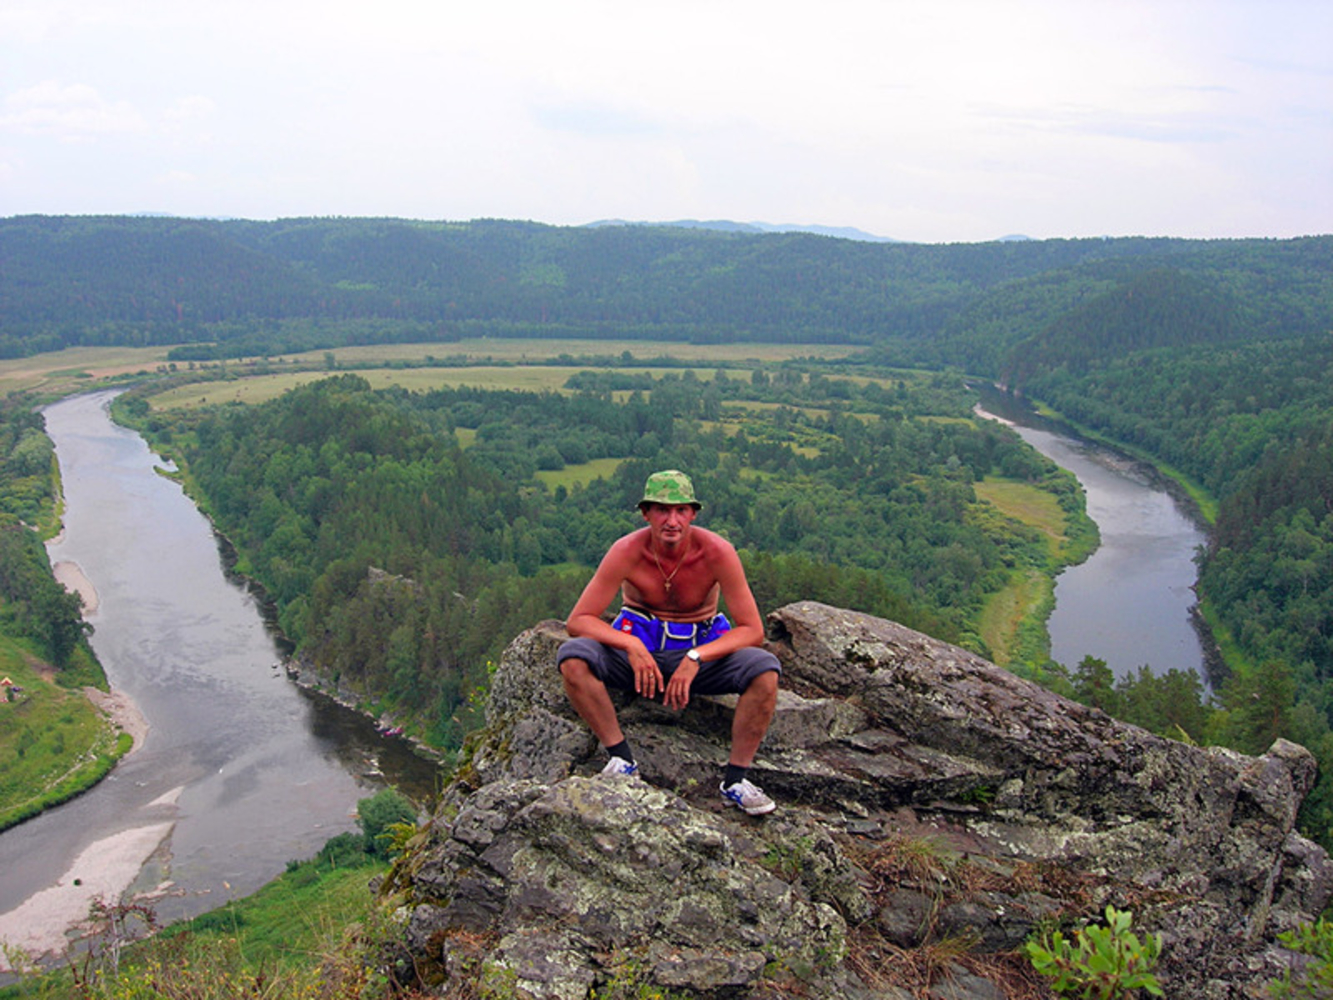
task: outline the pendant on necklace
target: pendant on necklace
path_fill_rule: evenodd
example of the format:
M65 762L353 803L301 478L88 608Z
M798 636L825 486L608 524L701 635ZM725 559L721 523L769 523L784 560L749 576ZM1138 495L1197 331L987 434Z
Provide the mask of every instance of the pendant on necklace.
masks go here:
M664 580L664 588L665 592L669 595L672 589L672 585L670 580Z

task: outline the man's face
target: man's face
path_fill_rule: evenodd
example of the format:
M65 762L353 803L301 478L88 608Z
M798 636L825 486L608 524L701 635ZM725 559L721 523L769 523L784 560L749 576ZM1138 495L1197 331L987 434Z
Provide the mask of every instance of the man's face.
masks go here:
M646 505L643 510L643 516L648 523L653 537L669 547L681 541L696 515L697 511L692 505L686 504L671 505L654 503Z

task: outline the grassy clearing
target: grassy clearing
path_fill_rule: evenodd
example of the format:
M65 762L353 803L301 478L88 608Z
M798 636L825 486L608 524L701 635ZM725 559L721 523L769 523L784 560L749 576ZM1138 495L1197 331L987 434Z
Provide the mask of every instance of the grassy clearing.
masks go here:
M156 370L165 360L169 347L140 348L118 347L99 348L79 347L27 357L0 361L0 394L31 390L55 397L90 388L98 382Z
M992 661L999 666L1007 666L1014 661L1019 629L1024 621L1038 606L1049 583L1044 575L1037 570L1015 571L1008 586L987 599L979 617L978 632L990 651Z
M507 366L538 363L564 355L571 358L631 355L636 359L671 358L700 364L699 374L709 377L719 367L738 370L728 372L735 377L747 377L753 365L773 365L799 358L834 360L850 356L861 349L850 345L805 344L731 344L705 345L666 341L562 339L558 340L476 338L447 343L351 346L274 357L273 363L291 362L322 367L331 356L339 367L424 363L433 358L460 358L472 363L490 359ZM53 397L98 387L170 365L166 357L175 344L145 348L117 347L83 347L0 361L0 394L32 390ZM311 377L322 377L326 372L310 372ZM227 363L239 367L246 359Z
M1038 569L1019 569L1014 571L1007 586L987 599L978 618L977 630L990 651L992 661L1001 666L1032 662L1033 656L1043 660L1046 646L1045 621L1051 606L1053 584L1046 572ZM978 496L1008 517L1036 530L1045 538L1051 567L1066 562L1072 557L1066 517L1054 495L1027 483L998 477L989 477L973 486Z
M13 641L0 637L0 677L8 677L24 691L11 702L0 694L0 831L82 792L101 779L129 748L129 743L79 691L65 690L48 677L37 659Z
M978 497L999 509L1003 514L1038 530L1047 538L1051 558L1057 560L1063 556L1067 542L1065 514L1052 494L1025 482L990 476L973 485Z
M536 472L536 477L553 490L558 486L563 485L567 488L577 485L585 485L598 478L610 478L625 459L612 457L596 459L577 465L568 465L560 470L544 470Z

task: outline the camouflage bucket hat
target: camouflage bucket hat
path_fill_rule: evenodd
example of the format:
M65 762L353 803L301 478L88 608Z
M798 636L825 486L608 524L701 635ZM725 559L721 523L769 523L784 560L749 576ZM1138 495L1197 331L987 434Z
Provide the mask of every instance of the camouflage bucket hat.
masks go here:
M703 505L696 499L692 483L688 476L679 470L672 469L656 472L649 476L646 482L640 506L653 503L669 505L689 504L697 510Z

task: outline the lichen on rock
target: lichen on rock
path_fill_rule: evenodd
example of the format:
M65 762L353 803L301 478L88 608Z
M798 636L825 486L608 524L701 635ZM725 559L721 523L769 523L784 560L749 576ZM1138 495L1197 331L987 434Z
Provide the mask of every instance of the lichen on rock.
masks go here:
M769 645L784 667L778 714L752 774L780 803L779 812L757 820L725 807L716 794L735 698L696 698L683 713L620 695L621 721L634 742L643 780L599 776L602 754L565 701L553 659L564 629L547 621L515 638L501 661L470 762L446 792L425 844L404 858L387 884L402 896L412 965L445 996L467 996L468 981L499 996L572 998L631 996L636 983L674 997L776 998L790 985L813 995L877 998L927 994L947 979L958 997L999 996L1023 964L1015 951L1035 926L1093 916L1108 902L1135 912L1135 927L1162 934L1167 945L1159 971L1169 995L1238 1000L1284 965L1276 934L1320 913L1333 891L1333 869L1326 854L1294 829L1296 813L1314 778L1313 756L1285 741L1258 758L1165 740L1032 685L974 655L888 621L804 601L769 616ZM947 964L911 962L904 951L947 941L969 945Z

